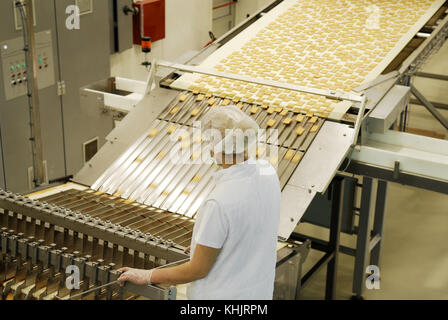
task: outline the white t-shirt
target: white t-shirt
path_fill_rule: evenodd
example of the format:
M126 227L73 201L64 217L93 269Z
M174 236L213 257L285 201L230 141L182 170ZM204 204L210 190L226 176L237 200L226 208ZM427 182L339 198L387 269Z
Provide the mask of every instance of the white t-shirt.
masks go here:
M199 210L196 219L191 246L191 257L193 257L196 244L214 248L221 249L216 261L207 277L189 284L187 292L188 298L194 300L271 300L273 296L275 273L277 240L280 215L281 194L279 180L274 168L267 162L256 162L250 160L215 173L216 186Z

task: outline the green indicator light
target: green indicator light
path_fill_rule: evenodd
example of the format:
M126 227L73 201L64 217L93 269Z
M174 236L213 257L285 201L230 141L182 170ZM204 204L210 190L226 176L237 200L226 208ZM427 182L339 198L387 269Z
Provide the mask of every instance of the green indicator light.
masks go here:
M17 69L21 69L21 65L17 65Z
M14 71L15 70L15 66L11 66L11 70Z
M26 64L23 64L23 68L26 68Z
M43 61L43 59L41 58L39 58L39 63L42 63Z

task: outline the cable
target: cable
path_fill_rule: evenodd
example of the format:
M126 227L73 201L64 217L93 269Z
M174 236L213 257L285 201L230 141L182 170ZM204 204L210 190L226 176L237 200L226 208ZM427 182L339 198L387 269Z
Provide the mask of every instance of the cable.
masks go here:
M354 147L351 147L351 150L349 155L348 156L348 160L347 164L344 169L338 171L342 172L346 172L346 171L349 167L351 163L352 159L352 155L354 151Z
M16 1L15 4L16 7L19 11L21 19L22 25L22 32L24 40L24 47L25 57L27 86L27 92L29 111L30 123L29 121L30 129L30 137L32 153L33 168L34 182L36 183L37 172L36 171L36 164L34 138L34 132L33 115L32 117L33 111L33 107L31 87L30 82L31 84L29 65L29 60L28 53L29 49L27 24L24 22L27 22L27 18L25 14L22 1Z

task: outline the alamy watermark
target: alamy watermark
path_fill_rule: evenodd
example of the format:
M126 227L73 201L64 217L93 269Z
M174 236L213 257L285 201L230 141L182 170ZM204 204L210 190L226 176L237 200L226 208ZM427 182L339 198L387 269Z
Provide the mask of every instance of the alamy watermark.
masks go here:
M70 276L67 276L65 284L66 284L66 288L70 290L79 290L80 288L80 271L78 266L74 265L68 265L65 272Z
M279 131L275 129L244 130L236 129L222 131L211 128L202 128L200 121L193 123L193 128L181 127L183 128L169 128L168 131L170 144L169 151L166 155L162 150L159 154L159 158L169 157L169 161L174 164L179 165L187 165L214 164L218 166L231 165L247 161L250 163L259 160L267 160L265 161L258 161L261 169L261 174L272 174L272 168L277 169L279 161Z
M369 12L369 16L366 21L366 28L372 30L378 30L380 29L381 19L381 9L376 5L371 5L365 8L368 14Z
M69 30L79 30L80 28L80 10L78 6L76 5L68 5L65 12L68 16L66 19L66 28Z
M379 290L380 288L380 268L375 265L371 265L366 268L366 272L368 276L366 280L366 288L370 290Z

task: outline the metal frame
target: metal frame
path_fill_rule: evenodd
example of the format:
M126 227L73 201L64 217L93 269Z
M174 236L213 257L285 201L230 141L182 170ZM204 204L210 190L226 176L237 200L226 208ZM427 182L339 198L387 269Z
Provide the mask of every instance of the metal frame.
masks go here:
M410 82L411 77L417 76L427 77L442 80L448 80L446 76L430 74L418 71L421 66L429 57L432 54L440 48L448 38L448 14L440 23L426 39L403 63L399 70L399 79L398 81L411 87L411 92L432 115L448 130L448 120L443 117L437 109L435 105L427 99ZM405 111L400 123L400 129L404 130L406 126L406 115L407 111Z
M437 120L448 130L448 121L436 108L430 101L426 99L422 93L413 85L411 84L410 86L412 94L416 97Z
M448 15L447 15L424 42L405 60L399 70L398 70L400 75L414 75L422 64L430 55L442 45L448 35Z
M111 286L107 293L108 298L112 299L112 285L117 290L122 300L126 292L132 293L146 298L158 300L175 300L177 292L176 287L170 287L166 288L159 286L141 286L128 283L122 288L116 282L120 275L118 271L112 269L114 265L103 265L100 263L87 261L83 258L76 257L72 254L66 253L62 250L56 249L38 242L13 234L9 231L3 230L0 233L0 251L2 255L7 255L12 258L18 258L24 261L28 260L34 265L38 265L45 269L50 269L55 273L60 273L64 275L65 271L68 266L75 265L81 270L82 276L83 286L89 283L95 285L94 289L87 290L90 292L95 292L107 286ZM13 288L15 298L19 295L25 293L21 290L26 286L25 280L24 282L12 287L5 285L4 292L0 292L3 296ZM69 300L75 298L75 292L69 292L69 297L58 297L60 299ZM25 294L25 300L29 300L34 293L33 289ZM84 294L79 294L80 298L87 296L87 292ZM44 296L38 296L41 300Z
M133 232L122 227L108 223L104 224L97 220L90 218L85 215L73 212L64 208L51 205L45 205L41 202L28 199L15 194L4 192L0 190L0 208L25 215L34 219L47 222L58 227L64 228L99 239L117 244L127 248L132 248L142 253L157 256L168 261L176 261L184 259L188 257L181 248L174 247L174 244L162 239L157 239L154 237L148 237L140 232Z
M186 72L203 74L213 76L234 80L278 88L283 89L304 93L307 93L326 97L327 98L337 100L344 100L361 103L365 102L365 98L361 95L344 92L340 92L324 89L319 89L296 85L289 84L260 78L255 78L217 71L200 67L179 64L161 60L156 62L158 67L164 67Z
M346 171L353 174L379 179L390 182L398 183L403 185L407 185L448 195L448 182L427 177L394 171L394 170L379 167L356 161L352 161Z
M311 248L311 241L307 240L304 242L298 242L291 243L277 252L276 277L274 288L274 300L281 299L297 300L301 293L302 285L301 287L302 271L302 267L308 255ZM296 282L289 282L285 285L281 284L281 278L287 276L289 272L295 273ZM283 266L285 268L290 268L290 270L286 271L278 269ZM286 295L280 290L285 289L288 291ZM280 270L283 271L283 273L279 273Z
M114 260L109 264L104 255L96 256L96 249L87 245L88 251L92 250L92 255L80 256L86 253L83 249L75 252L61 246L70 247L70 242L81 233L85 236L93 237L92 245L100 239L106 243L113 243L114 247L123 246L123 253L132 250L154 257L156 261L163 260L181 263L190 258L173 244L158 237L144 241L138 232L130 232L122 228L114 228L110 223L100 224L96 221L87 219L87 215L79 214L64 208L64 205L53 205L46 202L34 200L0 190L0 217L5 226L0 231L0 262L5 261L17 260L21 270L28 267L25 281L8 280L0 286L0 295L14 293L14 299L20 298L23 294L25 299L49 299L67 300L87 298L123 299L126 292L152 299L163 300L172 300L176 298L177 288L170 286L139 286L128 283L121 289L116 281L120 275ZM279 289L280 295L285 292L288 298L296 298L300 295L302 265L308 254L311 247L310 240L303 243L293 242L278 250L276 268L285 267L277 272L277 276L286 280ZM36 291L35 275L50 272L49 280L62 284L66 278L65 270L69 266L77 266L80 272L81 288L77 290L70 290L59 286L48 291ZM59 192L46 199L52 203L49 198L62 199ZM104 236L103 232L108 232L115 238ZM142 240L147 243L139 244ZM293 282L289 281L292 275ZM26 261L27 265L21 265Z
M359 219L358 226L354 229L357 236L357 243L355 248L347 247L339 244L339 235L341 231L340 224L342 220L341 216L343 201L341 201L345 188L341 188L342 180L345 183L343 176L337 176L332 183L332 204L330 230L330 240L328 241L297 233L291 234L291 239L302 241L305 239L311 240L312 248L319 251L325 252L325 254L310 270L302 279L302 286L306 286L307 282L327 263L326 290L326 299L333 299L335 295L337 268L337 252L343 253L354 257L353 289L354 299L362 299L366 275L365 271L369 262L373 265L380 266L380 254L381 250L387 190L387 182L383 181L378 181L375 185L372 178L364 177L362 185L361 204L359 210ZM372 213L374 213L373 225L371 225Z
M296 233L292 233L290 238L293 240L302 241L308 241L311 239L311 248L320 250L326 253L302 278L301 283L302 288L306 287L311 279L325 266L327 266L325 297L326 300L335 299L336 291L336 283L338 268L338 255L340 251L340 236L342 216L342 207L343 203L342 198L343 194L342 192L343 178L339 176L332 181L332 203L330 229L330 237L328 242L320 246L316 246L315 240L307 236Z
M436 108L430 101L426 99L422 93L413 85L411 83L410 87L412 93L435 118L448 130L448 121Z
M351 147L354 148L357 143L362 124L366 117L365 113L367 106L367 98L364 93L358 94L343 92L339 92L331 90L312 88L304 86L295 85L259 78L255 78L222 72L199 67L184 65L161 60L152 63L156 63L158 67L164 67L186 72L203 74L223 78L256 84L305 93L323 96L329 99L337 100L350 101L355 103L355 105L359 110L354 128L355 130Z

